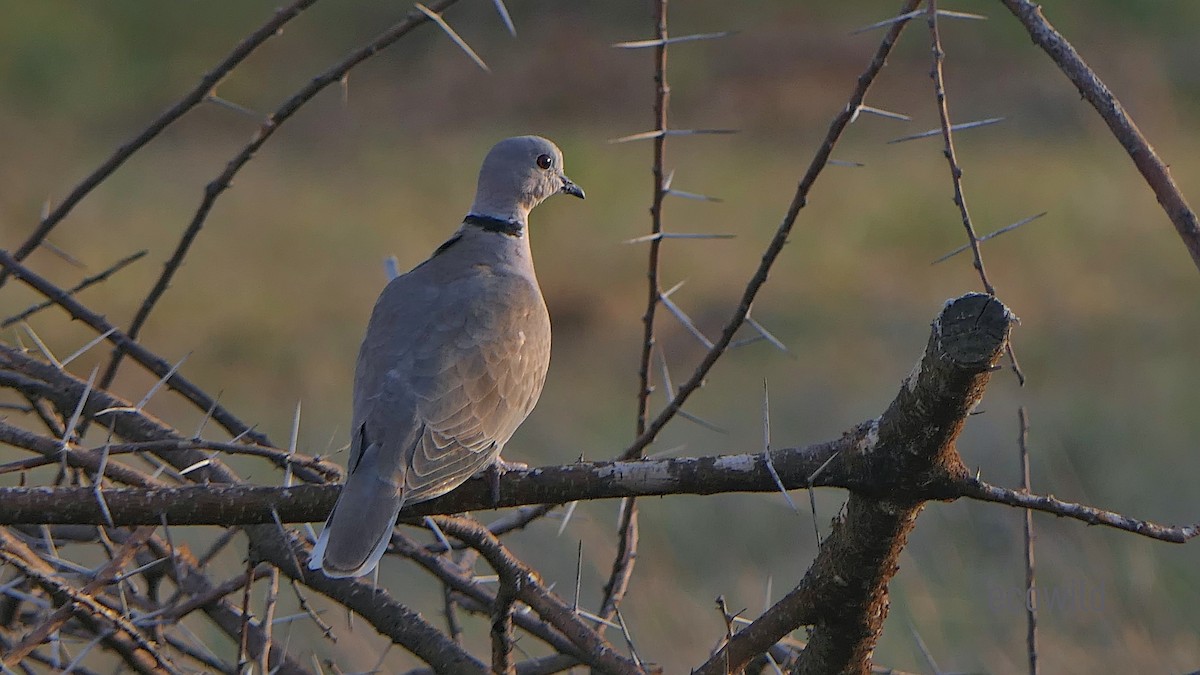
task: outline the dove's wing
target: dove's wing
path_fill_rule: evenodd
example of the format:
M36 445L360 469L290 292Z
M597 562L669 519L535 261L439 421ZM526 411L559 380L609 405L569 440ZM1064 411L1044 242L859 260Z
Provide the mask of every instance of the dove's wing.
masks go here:
M435 290L424 303L414 303L402 284L387 290L380 302L385 313L389 303L401 305L412 329L367 335L359 362L356 392L363 400L356 407L355 422L372 441L385 438L391 452L398 452L396 480L406 502L420 501L444 494L489 464L535 405L545 379L550 347L550 328L545 306L534 279L473 269L470 273L432 284ZM423 305L420 318L413 316L413 304ZM386 370L382 379L375 374Z

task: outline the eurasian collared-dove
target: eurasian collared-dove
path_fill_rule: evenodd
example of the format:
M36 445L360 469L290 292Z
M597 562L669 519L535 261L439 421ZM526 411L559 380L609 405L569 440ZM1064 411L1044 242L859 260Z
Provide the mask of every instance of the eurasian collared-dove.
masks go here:
M528 213L545 198L560 192L583 198L585 193L564 175L562 153L551 141L533 135L504 139L490 150L481 167L474 204L457 232L418 267L390 281L377 300L358 357L354 382L351 451L346 482L311 556L309 566L333 577L363 576L374 569L386 549L401 506L441 496L499 459L500 451L537 402L548 368L551 338L549 318L535 275L526 229Z

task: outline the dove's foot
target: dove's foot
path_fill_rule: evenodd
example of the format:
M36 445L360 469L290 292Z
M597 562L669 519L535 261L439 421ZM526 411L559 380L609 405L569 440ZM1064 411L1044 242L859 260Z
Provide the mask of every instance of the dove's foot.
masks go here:
M517 462L508 462L497 456L493 462L486 470L486 474L491 490L492 504L493 508L498 508L500 503L500 479L506 472L517 470L524 470L528 469L528 464Z

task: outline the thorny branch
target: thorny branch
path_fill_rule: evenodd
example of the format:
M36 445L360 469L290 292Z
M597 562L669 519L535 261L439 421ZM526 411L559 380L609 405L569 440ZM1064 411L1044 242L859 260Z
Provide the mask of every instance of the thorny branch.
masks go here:
M973 265L986 292L994 297L997 293L986 272L980 248L981 239L977 236L966 201L962 183L963 172L958 162L953 137L953 129L950 118L945 89L943 71L944 54L939 29L937 0L927 0L927 19L932 44L933 64L929 75L933 81L941 131L944 143L944 154L949 166L954 193L953 202L958 207L962 224L968 237L968 243L973 255ZM1005 346L1012 369L1020 384L1024 385L1025 379L1011 342Z
M488 667L436 628L418 613L396 600L382 588L377 588L369 578L334 579L307 568L308 549L290 532L272 523L265 525L254 525L246 528L250 541L250 559L268 561L290 579L300 582L359 615L379 632L435 668L439 673L487 673Z
M659 260L662 238L652 238L649 245L647 280L648 296L645 312L642 319L643 335L638 373L639 385L637 400L636 433L639 437L645 431L649 397L652 391L650 376L651 360L655 343L655 318L661 292L659 281ZM667 12L668 0L656 0L655 5L655 38L661 42L654 49L655 63L654 80L655 84L654 121L656 131L666 131L669 94L669 87L666 77L667 55ZM653 139L653 156L652 171L653 185L650 211L652 235L662 233L662 208L665 195L664 179L665 134L660 134Z
M795 194L782 221L762 255L761 262L745 288L738 305L717 339L688 380L680 386L675 397L622 455L623 460L639 456L681 409L688 397L702 386L707 375L726 350L748 315L754 300L766 281L770 271L786 243L800 211L806 205L809 192L828 162L834 146L864 101L867 92L886 62L887 57L906 22L901 20L890 27L865 71L861 74L847 104L835 117L826 136L797 187ZM920 0L906 0L902 13L911 11L919 4Z
M929 75L933 81L938 112L944 144L944 153L950 168L954 193L953 201L959 210L963 226L966 231L973 257L973 265L977 272L987 294L995 296L996 292L987 275L980 249L979 241L967 206L962 184L962 171L958 163L953 138L944 83L943 71L944 53L942 48L939 28L937 0L927 0L927 19L932 42L933 64Z
M396 552L422 566L455 594L458 605L476 614L491 616L497 601L495 596L486 590L469 575L449 562L445 557L420 546L403 534L395 533L392 544ZM521 629L541 640L562 655L573 657L572 665L579 663L588 663L589 656L548 623L528 612L514 612L513 621Z
M279 468L290 467L293 475L307 482L318 483L341 480L341 468L323 459L267 446L194 439L109 444L91 449L77 449L70 451L67 462L74 466L97 469L102 458L149 452L165 452L189 450L208 450L230 455L241 455L264 458ZM40 437L0 422L0 441L41 452L42 457L0 464L0 474L29 470L61 461L59 447L50 448L38 441ZM124 479L113 461L106 468L106 477L132 485L141 484L141 478Z
M657 0L654 4L655 39L659 42L654 49L654 130L660 132L653 140L652 191L650 211L651 235L659 235L663 230L663 203L665 196L665 181L664 162L670 88L667 79L668 0ZM625 595L636 563L639 534L638 504L633 498L622 500L619 518L617 548L608 580L604 586L599 616L606 621L611 620ZM646 430L649 397L652 392L650 376L651 362L655 344L655 317L662 293L659 280L662 238L653 238L649 243L647 282L647 302L643 320L643 335L638 373L639 381L635 427L635 437L640 437ZM602 633L605 629L605 623L600 623L597 628Z
M431 648L431 626L417 633L406 632L385 617L405 614L408 610L358 586L296 569L305 555L293 542L281 548L274 516L291 520L291 498L300 503L315 497L325 503L309 507L302 520L319 519L334 497L335 488L315 485L282 489L236 485L176 488L190 490L186 495L159 490L138 492L104 490L110 511L117 518L125 517L125 496L148 497L157 501L143 509L153 524L164 514L175 524L188 522L186 514L177 512L178 505L195 505L198 513L215 514L224 525L239 522L239 517L221 510L219 497L247 490L273 495L255 521L269 524L247 527L255 553L290 575L364 614L379 629L437 664L459 663L465 657L453 640ZM565 467L509 473L501 493L506 499L525 498L538 503L550 503L597 496L619 497L677 491L686 484L698 494L741 489L774 490L776 485L761 453L740 456L570 465ZM1051 502L1027 504L1031 498L990 486L956 471L944 476L911 471L882 471L861 466L862 458L889 456L885 421L867 421L836 441L801 450L774 450L771 463L787 487L804 487L819 467L825 466L813 484L840 484L868 500L892 488L871 482L871 477L901 476L918 482L903 487L907 499L945 499L977 493L995 501L1016 500L1018 505L1058 512ZM10 372L27 378L26 389L48 399L59 409L72 407L86 384L47 364L38 367L28 356L10 350L5 356ZM23 512L0 502L0 513L36 513L39 520L71 503L79 508L69 520L82 523L94 512L91 489L63 490L26 489L22 498L51 498ZM1084 519L1178 542L1195 536L1199 528L1167 528L1113 516L1096 518L1086 507L1071 505ZM491 489L479 481L471 481L442 500L424 503L423 508L450 511L487 508ZM481 539L481 527L447 519L438 523L453 536L469 536L493 564L518 564L490 534ZM113 429L120 435L145 442L168 431L139 414L123 415ZM538 602L555 622L568 619L547 596L539 592L533 600L519 593L522 602ZM102 392L93 392L88 408L121 406L121 402ZM567 654L587 653L599 637L577 637ZM229 472L217 465L208 468L216 480L236 480ZM802 584L791 598L807 601L809 585ZM934 331L944 344L952 333L942 328ZM909 381L901 392L922 391L922 387ZM792 623L809 610L786 613ZM482 607L494 607L495 599L479 598ZM582 631L577 619L562 624ZM193 459L186 456L173 459L178 466ZM927 404L917 408L931 412L937 405ZM429 558L445 562L443 557L431 553ZM915 428L928 429L926 423L914 423ZM514 613L514 621L521 623L522 614ZM468 581L459 587L464 591L472 586ZM407 632L415 625L406 621Z
M1074 519L1092 525L1100 525L1130 532L1151 538L1173 543L1184 543L1200 535L1200 523L1190 526L1166 526L1136 519L1117 513L1081 504L1060 500L1052 495L1039 495L995 486L971 477L960 486L962 496L982 501L988 501Z

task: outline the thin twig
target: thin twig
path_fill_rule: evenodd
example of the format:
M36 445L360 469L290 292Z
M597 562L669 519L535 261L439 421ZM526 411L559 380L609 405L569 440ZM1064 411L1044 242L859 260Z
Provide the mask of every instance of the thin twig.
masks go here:
M209 586L205 592L191 594L181 600L178 604L166 606L159 611L163 619L172 623L178 623L181 619L204 606L217 601L231 594L244 589L248 582L264 577L269 573L266 565L258 565L252 577L248 578L245 573L241 573L219 584ZM177 561L179 556L173 556Z
M259 658L259 667L261 675L267 675L271 672L270 661L272 642L272 634L276 608L279 583L279 571L277 567L271 566L268 573L269 578L265 603L262 618L259 623L263 633L263 644Z
M979 243L965 199L962 184L962 170L958 164L944 86L943 68L944 54L941 43L937 17L937 0L930 0L927 5L927 18L932 44L933 64L929 75L933 81L940 124L940 132L944 141L944 153L950 168L954 194L953 201L959 210L963 226L966 231L973 256L973 264L987 293L994 296L996 290L988 278L979 247Z
M644 434L648 413L648 400L652 391L650 378L651 356L655 340L655 315L660 299L659 274L664 188L665 134L654 137L653 150L653 160L651 170L653 183L650 211L651 236L659 236L649 241L646 309L642 317L643 329L638 373L639 385L637 400L636 435ZM653 111L655 131L664 131L667 127L670 88L666 78L667 56L667 0L658 0L655 4L656 39L660 41L655 47L655 68L654 72L655 94Z
M1048 54L1077 88L1083 97L1093 106L1129 155L1176 229L1197 268L1200 269L1200 222L1170 174L1168 165L1160 158L1116 97L1082 58L1072 45L1043 17L1040 5L1028 0L1000 0L1020 20L1035 43Z
M238 645L237 667L238 673L244 673L249 663L250 604L251 592L254 578L255 564L253 560L247 560L244 577L243 594L241 609L239 638Z
M103 282L118 271L145 256L148 251L144 249L119 260L100 273L84 278L77 284L66 291L66 295L73 295L95 284ZM52 301L47 300L33 305L19 313L9 317L0 322L0 328L6 328L29 317L29 316L53 305Z
M454 590L457 603L468 611L490 617L496 599L471 577L464 568L454 564L445 557L418 545L405 535L395 532L392 538L392 543L401 555L408 557L434 575L443 583ZM586 662L586 654L550 625L529 612L516 612L513 618L514 623L530 634L545 642L558 652L574 656L582 662ZM475 550L469 550L470 555L478 554Z
M308 614L309 618L315 623L322 632L325 638L329 640L333 643L337 643L337 638L329 624L322 620L318 613L314 611L296 580L290 578L289 582L301 610Z
M195 439L169 439L158 441L151 441L117 444L106 444L98 448L74 450L77 455L81 458L97 457L103 453L111 455L122 455L146 452L177 452L189 450L209 450L235 455L243 455L267 459L280 468L288 468L298 477L310 483L338 482L343 470L330 462L310 456L269 447L257 445ZM0 465L0 474L31 469L58 461L57 457L51 458L43 457L27 459ZM108 476L113 479L129 482L112 475ZM60 437L63 432L59 431L55 434Z
M1051 495L1028 494L993 485L976 478L969 478L957 486L960 494L965 497L1048 513L1061 517L1067 517L1093 525L1101 525L1172 543L1184 543L1200 535L1200 523L1189 526L1169 526L1141 520L1098 508L1060 500Z
M1027 618L1027 634L1026 639L1029 664L1029 675L1038 675L1037 622L1037 600L1035 576L1034 540L1032 516L1032 510L1025 509L1023 515L1024 562L1025 572L1025 606ZM1031 476L1028 446L1028 437L1029 427L1026 406L1020 406L1018 410L1019 423L1020 427L1018 441L1022 478L1021 491L1027 495L1031 493Z
M298 0L287 7L276 10L273 17L240 42L217 66L203 76L197 85L169 109L164 112L135 137L119 147L104 163L78 184L62 202L43 216L38 227L13 255L20 262L42 243L51 230L86 196L106 179L130 157L154 138L168 126L204 100L212 92L216 85L266 41L280 33L282 27L317 0ZM8 269L0 273L0 286L7 277Z
M98 452L86 453L69 448L63 453L57 440L61 432L53 439L37 435L0 421L0 441L8 445L33 451L43 456L3 465L1 473L12 471L22 471L59 462L64 458L71 467L89 470L95 476L103 475L117 482L144 487L155 486L163 487L167 484L125 465L114 461L105 462L105 454L102 449ZM103 467L103 474L99 473Z

